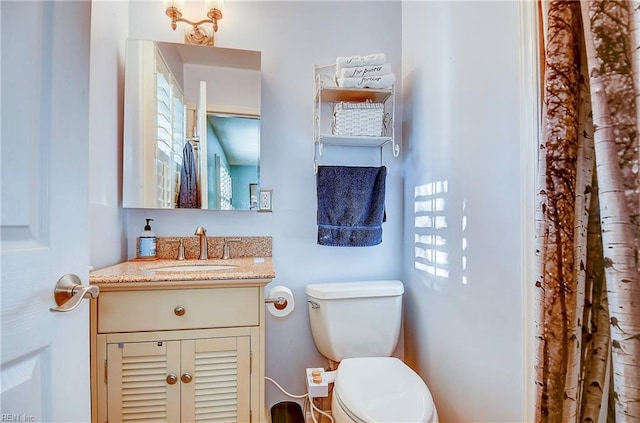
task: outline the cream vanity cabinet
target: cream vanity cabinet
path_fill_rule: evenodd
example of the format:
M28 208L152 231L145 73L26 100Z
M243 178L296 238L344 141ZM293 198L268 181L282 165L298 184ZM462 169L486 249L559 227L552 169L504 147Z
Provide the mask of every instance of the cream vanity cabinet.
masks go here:
M121 422L139 420L174 422L219 421L251 422L264 420L264 286L271 280L199 281L100 284L100 295L91 310L93 413L94 422Z

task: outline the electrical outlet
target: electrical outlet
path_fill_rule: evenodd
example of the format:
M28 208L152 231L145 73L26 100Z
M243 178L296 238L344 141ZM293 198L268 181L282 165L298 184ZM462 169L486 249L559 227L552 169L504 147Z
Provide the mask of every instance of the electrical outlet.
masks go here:
M272 190L261 190L260 193L259 210L262 211L272 211Z

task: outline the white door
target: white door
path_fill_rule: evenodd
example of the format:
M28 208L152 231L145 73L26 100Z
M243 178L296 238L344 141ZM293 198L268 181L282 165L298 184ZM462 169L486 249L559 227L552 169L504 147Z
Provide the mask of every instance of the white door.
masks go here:
M200 81L197 107L196 112L197 129L199 137L199 156L200 160L199 169L201 200L201 208L208 209L209 205L208 193L209 189L209 180L207 163L208 149L207 139L208 131L207 108L207 102L206 81Z
M89 260L88 203L88 116L90 1L59 2L47 1L14 2L0 1L1 65L1 251L1 350L0 419L4 421L70 422L90 420L89 344L88 337L88 301L84 300L76 310L65 313L52 313L54 287L61 275L75 273L87 285Z

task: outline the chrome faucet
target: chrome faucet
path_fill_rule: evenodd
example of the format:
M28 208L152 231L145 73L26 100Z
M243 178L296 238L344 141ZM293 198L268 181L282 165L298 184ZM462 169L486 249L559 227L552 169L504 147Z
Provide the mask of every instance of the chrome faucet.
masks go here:
M242 240L239 238L228 238L230 239L225 239L223 249L223 254L222 259L226 260L231 258L229 242L239 242Z
M208 245L206 233L206 229L204 227L200 226L198 226L194 234L199 236L200 254L199 259L203 260L207 260L208 258Z

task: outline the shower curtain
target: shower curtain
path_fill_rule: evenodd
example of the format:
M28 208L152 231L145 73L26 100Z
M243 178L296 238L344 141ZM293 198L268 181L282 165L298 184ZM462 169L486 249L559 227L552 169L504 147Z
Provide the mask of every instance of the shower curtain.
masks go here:
M591 1L545 1L538 2L541 20L542 112L536 207L536 360L536 422L598 421L640 422L640 270L638 261L639 239L639 124L640 14L636 1L595 0Z

